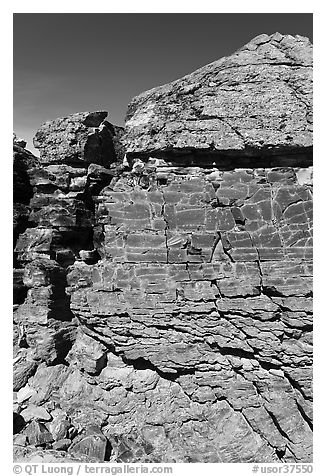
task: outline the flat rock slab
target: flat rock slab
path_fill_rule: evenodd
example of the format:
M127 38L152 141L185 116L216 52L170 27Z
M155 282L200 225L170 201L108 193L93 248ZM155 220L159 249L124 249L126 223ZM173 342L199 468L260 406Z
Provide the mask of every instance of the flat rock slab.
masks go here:
M107 444L107 440L103 435L98 434L94 435L90 435L86 436L79 441L73 443L69 449L69 453L74 454L83 454L92 457L96 458L97 461L100 462L104 461L106 452Z
M128 108L126 120L126 134L127 154L154 154L161 156L168 152L180 152L194 150L213 152L239 152L254 155L262 151L276 153L281 149L306 148L312 146L312 45L307 37L275 34L269 36L265 34L256 37L229 57L224 57L172 83L158 87L143 93L133 99Z
M43 421L47 421L51 420L51 416L47 411L45 408L41 407L31 404L26 409L21 412L21 415L27 423L28 422L34 420Z

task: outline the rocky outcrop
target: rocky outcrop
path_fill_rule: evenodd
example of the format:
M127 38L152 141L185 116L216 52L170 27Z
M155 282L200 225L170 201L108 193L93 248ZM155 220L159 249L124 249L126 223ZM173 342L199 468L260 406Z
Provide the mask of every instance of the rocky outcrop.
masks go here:
M14 204L13 223L13 228L14 248L19 234L24 232L27 226L30 210L28 205L30 200L33 195L33 191L28 174L28 171L38 163L37 158L25 148L26 142L18 138L14 132L13 143L13 200Z
M126 137L129 153L140 154L151 154L161 157L167 153L175 153L189 151L213 152L219 151L233 156L237 154L245 155L278 154L283 150L287 152L312 147L312 46L306 37L276 34L269 36L264 34L255 38L232 55L218 60L174 82L148 91L134 98L128 108L126 124Z
M29 202L29 227L19 235L15 250L26 295L15 307L15 358L14 363L15 459L29 461L205 462L309 462L312 458L312 165L310 124L299 100L282 82L281 77L301 78L300 94L309 90L310 43L304 38L278 35L258 37L230 58L221 60L181 80L136 97L129 108L126 133L104 121L103 113L81 113L43 125L34 143L41 149L41 161L27 172L34 192ZM206 127L187 132L194 103L204 108L216 103L234 129L224 127L221 121L197 120ZM181 95L180 91L196 78L200 86ZM285 139L279 113L286 110L285 131L293 137ZM205 147L209 126L214 137L214 146ZM235 142L239 125L246 141ZM266 93L262 100L255 87ZM160 120L162 129L152 134Z
M35 167L38 163L38 159L31 153L25 149L26 142L21 139L14 133L13 138L13 242L14 250L19 236L25 232L29 225L28 221L31 210L29 206L29 202L33 195L33 190L28 173L31 168ZM27 290L23 282L23 270L17 261L17 255L14 251L13 290L13 303L16 304L22 303L25 299Z
M83 438L61 408L58 436L55 425L58 409L52 399L51 391L45 399L50 398L47 408L34 403L28 390L30 379L35 373L39 374L43 364L61 370L71 360L78 341L78 324L70 308L70 297L66 291L68 266L81 259L88 263L96 263L99 256L93 244L94 208L93 195L111 180L117 170L104 168L112 164L119 168L124 148L118 138L121 134L121 129L105 121L106 112L76 114L44 124L36 135L35 145L42 150L39 161L26 151L16 150L18 146L14 145L15 199L19 207L22 195L27 205L25 228L20 227L15 246L15 267L14 271L16 303L14 310L14 380L15 402L14 407L16 418L14 428L22 438L17 441L37 447L48 447L56 451L65 450L72 445L75 454L80 453L81 444L77 445L76 437ZM98 460L99 454L106 455L106 442L103 450L86 451L87 461ZM16 447L16 457L27 454L25 448L21 453ZM49 416L46 422L41 416L45 411ZM88 435L86 440L90 445L93 439ZM25 389L22 397L19 392Z
M40 150L40 159L42 163L48 164L68 163L66 164L77 165L93 163L104 166L109 166L111 162L115 162L116 156L114 145L115 127L106 121L107 111L90 112L77 113L65 118L61 118L47 122L38 130L34 139L34 146ZM117 132L121 129L117 127Z

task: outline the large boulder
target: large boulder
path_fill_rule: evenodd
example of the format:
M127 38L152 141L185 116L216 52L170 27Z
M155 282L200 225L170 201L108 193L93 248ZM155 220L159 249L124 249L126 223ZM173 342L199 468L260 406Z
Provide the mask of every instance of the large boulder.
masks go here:
M225 153L237 151L249 155L259 154L263 151L276 154L283 150L289 151L295 148L306 148L312 146L312 45L307 37L275 34L269 36L265 34L256 37L229 57L224 57L188 75L169 84L158 87L143 93L133 99L128 108L126 120L126 141L128 154L149 154L161 156L168 152L175 151L196 150L209 152L216 151Z
M40 159L42 163L49 164L78 164L86 166L90 163L95 163L104 166L108 166L117 159L114 143L114 136L120 133L120 128L111 124L105 120L107 113L106 111L99 111L95 112L82 112L73 114L66 117L60 118L44 123L37 132L34 138L34 146L40 150Z

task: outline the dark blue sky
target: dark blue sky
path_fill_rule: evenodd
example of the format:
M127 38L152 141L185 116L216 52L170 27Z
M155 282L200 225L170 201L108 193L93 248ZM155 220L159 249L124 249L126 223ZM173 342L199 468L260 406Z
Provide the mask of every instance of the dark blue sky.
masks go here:
M14 131L28 142L27 148L33 151L32 139L38 127L45 121L80 111L109 110L109 121L123 126L127 106L133 96L153 87L169 82L221 57L230 54L254 37L262 33L298 34L312 38L312 14L291 13L287 14L223 14L219 13L197 14L76 14L14 14Z

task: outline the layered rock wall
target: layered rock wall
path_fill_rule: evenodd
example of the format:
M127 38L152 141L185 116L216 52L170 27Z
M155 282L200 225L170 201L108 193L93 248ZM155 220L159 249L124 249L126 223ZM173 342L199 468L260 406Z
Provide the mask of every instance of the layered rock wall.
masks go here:
M149 92L133 100L127 113L126 134L106 122L103 113L82 113L46 124L36 135L36 145L41 149L40 165L28 171L34 194L29 202L29 227L19 235L15 250L27 295L15 305L15 366L16 458L56 461L81 460L131 462L310 462L312 457L312 151L310 105L310 46L305 38L278 35L259 37L228 59L223 59L174 83ZM223 121L205 117L194 119L189 111L189 93L193 104L206 108L213 102L229 117L227 129ZM278 82L286 72L286 82L301 84L294 93ZM255 87L265 91L264 97L257 97ZM195 78L199 86L190 90Z

